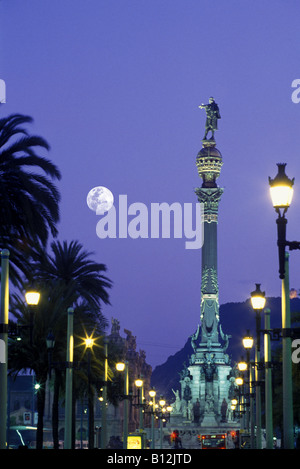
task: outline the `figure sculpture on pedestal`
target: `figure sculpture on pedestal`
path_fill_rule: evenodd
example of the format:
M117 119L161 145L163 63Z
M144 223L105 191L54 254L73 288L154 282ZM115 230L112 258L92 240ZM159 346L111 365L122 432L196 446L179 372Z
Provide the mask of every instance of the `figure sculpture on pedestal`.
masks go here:
M214 140L214 133L218 128L218 121L221 117L218 106L215 102L214 98L210 96L209 100L209 104L203 105L205 104L202 104L198 107L201 109L205 108L206 114L205 134L203 140L207 140L207 135L210 130L212 134L211 139L212 140Z

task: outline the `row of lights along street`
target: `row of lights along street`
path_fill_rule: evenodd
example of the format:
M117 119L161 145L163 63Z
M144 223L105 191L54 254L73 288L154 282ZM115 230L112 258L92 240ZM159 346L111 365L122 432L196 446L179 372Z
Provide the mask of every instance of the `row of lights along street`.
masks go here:
M278 164L278 173L274 179L269 178L270 192L274 209L277 214L277 240L279 263L279 277L281 281L282 316L282 326L280 330L270 329L270 310L265 310L266 299L265 294L260 288L260 284L256 284L256 288L251 294L251 303L256 316L255 362L250 361L250 351L254 341L250 334L244 338L243 342L248 358L240 364L240 371L247 374L246 383L242 380L237 380L238 385L248 388L243 394L239 393L239 398L232 403L233 409L245 417L246 426L250 425L251 441L251 447L261 448L261 389L262 383L261 370L265 369L265 399L267 448L273 448L272 389L272 366L270 341L273 334L281 334L282 344L283 419L283 445L286 450L294 448L293 420L292 371L292 349L291 342L296 333L300 332L298 328L291 328L291 323L289 290L289 253L285 250L300 250L300 241L287 241L286 236L287 219L286 214L292 200L294 179L289 179L285 173L285 164ZM1 250L1 299L0 340L4 345L5 357L0 363L0 449L6 448L7 434L7 346L8 342L9 268L9 252L5 249ZM72 408L71 396L72 392L74 340L73 335L73 318L74 310L69 307L68 312L66 371L65 435L64 440L64 448L71 448ZM165 406L165 402L161 399L158 411L155 402L155 390L150 396L152 400L147 409L143 394L143 383L140 379L136 384L138 391L140 411L140 430L143 430L143 413L149 411L151 415L151 434L152 448L154 448L154 420L157 413L162 423ZM124 372L124 391L123 448L127 448L128 428L129 381L128 362L122 365L118 364L117 369ZM107 342L104 340L105 357L102 416L102 436L101 447L105 448L107 444L106 437L107 373ZM39 293L31 291L25 295L30 309L30 319L29 323L30 337L30 345L33 341L34 311L39 301ZM261 349L260 334L264 333L264 363L261 362ZM54 339L51 335L47 337L49 350L54 347ZM264 310L265 328L261 330L261 317ZM93 340L85 342L89 352L93 345ZM254 419L254 396L256 415ZM256 427L256 436L253 428ZM167 408L169 413L172 408Z

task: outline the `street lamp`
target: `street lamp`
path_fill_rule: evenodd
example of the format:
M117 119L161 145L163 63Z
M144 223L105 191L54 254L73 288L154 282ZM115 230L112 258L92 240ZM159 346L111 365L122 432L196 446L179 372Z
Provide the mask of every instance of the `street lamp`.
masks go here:
M265 292L261 292L260 288L260 284L256 284L256 290L252 292L251 293L251 303L254 310L259 312L263 310L265 306L266 300L265 296Z
M139 427L140 433L143 429L143 405L144 397L143 380L139 378L135 380L135 386L137 387L138 391L138 400L139 418Z
M276 210L283 210L284 212L287 210L291 203L293 195L293 189L294 179L289 179L285 173L285 168L286 164L282 163L277 164L278 168L278 173L273 180L269 177L270 193L273 205Z
M102 420L101 437L101 441L100 441L102 450L103 449L105 449L107 445L107 393L108 371L108 340L106 336L105 336L103 341L104 345L104 378L102 398Z
M261 417L261 399L260 376L260 372L259 368L260 360L260 341L261 319L261 313L265 306L266 302L265 293L260 290L260 284L256 284L256 289L251 294L251 301L252 307L256 314L256 334L255 357L255 373L256 395L256 423L257 427L256 434L256 448L261 450L262 440Z
M66 375L65 408L65 422L64 445L64 449L71 449L72 443L72 406L73 384L73 368L74 346L73 323L74 325L74 312L73 308L68 308L67 313L67 341L66 364Z
M242 362L241 360L238 364L238 370L242 372L247 370L248 369L248 365L247 362L245 362L242 358Z
M29 307L30 317L30 345L34 344L33 343L33 328L34 308L38 305L40 298L40 293L33 289L31 289L25 293L25 298L27 303Z
M84 342L87 350L88 356L88 433L89 449L92 449L94 446L94 420L92 417L93 411L94 413L93 404L94 406L93 400L93 396L91 386L91 352L94 344L94 340L92 336L84 338Z
M237 377L235 381L238 386L242 386L244 382L243 378L241 377Z
M282 377L283 387L283 436L285 450L294 448L293 433L293 400L292 383L291 338L287 332L291 325L290 310L289 285L289 255L286 251L286 246L291 250L300 249L300 242L295 241L291 242L286 240L286 230L287 220L285 215L292 201L294 179L289 179L285 173L285 168L286 164L277 164L278 168L278 173L273 180L269 177L270 192L273 206L278 216L276 221L277 225L277 242L279 258L279 277L282 281L282 330L283 334L282 343L282 365L283 373Z
M253 346L254 341L252 336L248 335L250 334L248 332L247 336L244 337L242 341L243 343L243 347L248 351L250 351ZM248 359L247 360L248 362Z
M117 371L125 371L124 384L124 407L123 426L123 449L127 449L128 429L128 414L129 386L128 364L126 360L124 363L120 362L116 364L116 367Z
M25 293L25 298L28 305L38 305L40 298L40 294L38 291L34 290L30 290Z
M151 445L151 449L155 449L155 431L154 424L155 406L155 401L156 391L153 389L152 388L149 392L149 396L150 396L152 400L152 404L151 423L151 439L152 437Z
M254 405L253 382L254 381L253 374L253 370L252 366L250 362L250 352L253 346L254 342L253 338L247 330L247 335L243 338L242 342L244 347L246 351L246 359L248 367L248 381L249 403L250 403L249 410L250 428L251 448L253 449L255 445L254 442Z
M272 379L271 356L270 331L270 310L265 308L265 319L264 348L265 370L265 414L266 436L266 449L273 449L273 423L272 400Z
M289 179L285 173L285 168L286 164L278 164L278 173L273 180L269 177L270 192L273 206L278 216L276 221L277 225L277 233L278 237L277 241L279 258L279 275L280 279L285 279L285 248L288 246L290 250L300 249L300 243L296 241L290 242L286 240L286 230L287 220L285 215L291 203L293 195L293 189L294 179Z
M162 449L163 445L163 423L164 413L166 412L166 408L165 407L166 403L165 399L161 398L159 401L160 411L159 418L160 416L160 449Z

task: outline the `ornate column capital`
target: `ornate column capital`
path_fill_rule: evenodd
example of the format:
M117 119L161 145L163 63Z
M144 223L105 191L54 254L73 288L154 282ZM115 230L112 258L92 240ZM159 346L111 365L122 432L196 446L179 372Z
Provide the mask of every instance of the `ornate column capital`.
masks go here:
M217 187L218 188L195 188L195 192L198 198L198 201L203 204L204 208L204 222L210 223L215 221L217 224L218 218L218 208L221 197L225 189Z

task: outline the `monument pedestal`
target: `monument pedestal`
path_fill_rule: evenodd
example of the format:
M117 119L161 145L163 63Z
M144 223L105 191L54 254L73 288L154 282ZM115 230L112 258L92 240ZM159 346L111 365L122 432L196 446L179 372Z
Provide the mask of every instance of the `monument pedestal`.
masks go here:
M218 424L216 420L214 412L207 412L206 414L205 412L203 419L201 423L201 427L211 427L218 428Z

